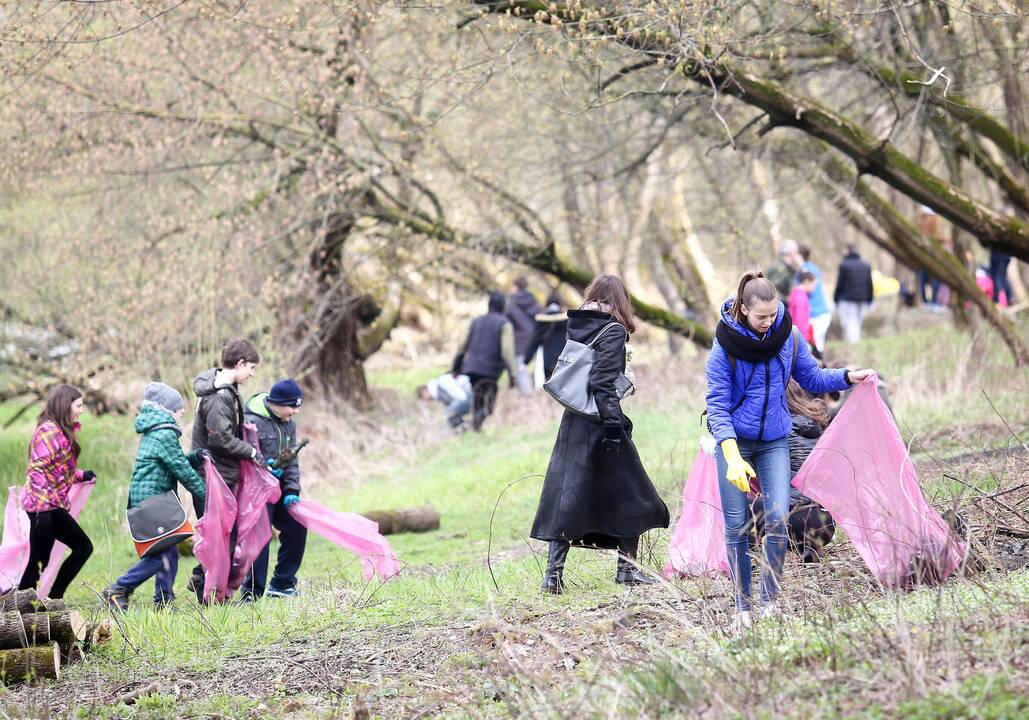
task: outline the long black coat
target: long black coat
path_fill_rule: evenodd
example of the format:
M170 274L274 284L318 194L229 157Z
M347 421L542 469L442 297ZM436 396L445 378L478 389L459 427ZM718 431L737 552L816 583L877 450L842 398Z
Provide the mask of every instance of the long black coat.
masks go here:
M615 380L625 367L625 334L609 329L595 347L595 359L589 385L599 408L600 422L569 412L564 413L545 479L531 534L537 540L566 540L575 544L611 549L617 547L620 538L635 538L648 530L669 525L669 512L646 473L631 438L632 424L622 412L615 388ZM590 310L569 311L568 338L587 344L612 318L609 314ZM608 452L601 446L606 431L621 435L619 452Z

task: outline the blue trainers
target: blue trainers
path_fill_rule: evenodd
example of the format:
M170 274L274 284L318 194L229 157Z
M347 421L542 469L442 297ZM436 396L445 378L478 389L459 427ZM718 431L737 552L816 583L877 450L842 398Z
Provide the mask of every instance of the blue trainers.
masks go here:
M269 586L265 592L265 596L267 597L290 598L299 596L299 591L294 587L282 589L276 588L273 586Z

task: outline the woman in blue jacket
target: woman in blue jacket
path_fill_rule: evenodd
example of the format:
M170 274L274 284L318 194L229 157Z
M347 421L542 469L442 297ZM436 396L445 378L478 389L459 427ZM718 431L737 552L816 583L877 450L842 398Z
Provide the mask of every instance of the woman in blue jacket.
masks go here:
M808 393L819 394L846 389L871 374L873 370L820 369L805 343L794 334L790 315L778 298L775 286L760 273L748 272L739 279L736 295L723 305L714 344L706 365L708 423L717 445L716 456L730 570L734 585L738 627L749 627L751 620L751 561L748 552L748 519L747 496L750 478L759 476L765 513L765 534L759 617L770 617L777 613L775 601L787 548L786 520L789 508L791 471L787 437L791 428L791 418L786 401L786 388L791 375Z

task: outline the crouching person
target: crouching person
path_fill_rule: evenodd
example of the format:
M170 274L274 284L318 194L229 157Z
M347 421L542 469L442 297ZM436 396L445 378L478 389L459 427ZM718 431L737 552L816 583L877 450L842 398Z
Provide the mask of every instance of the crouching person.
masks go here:
M195 504L202 506L205 500L205 483L196 470L202 466L206 450L197 450L187 456L182 450L179 440L182 433L179 422L184 412L184 400L177 390L163 383L153 382L147 385L135 424L135 428L140 440L129 488L128 508L134 508L150 498L175 490L180 483L192 494ZM173 588L178 566L178 547L174 545L156 555L144 557L103 591L103 597L113 609L127 610L129 598L137 588L153 576L155 582L154 602L159 608L169 604L174 598Z
M288 507L299 501L300 487L300 472L298 459L294 458L280 467L275 467L276 459L286 450L296 447L296 425L293 417L299 410L303 400L302 390L293 379L276 382L269 393L261 393L250 398L245 408L245 421L254 424L258 430L260 452L272 468L271 472L280 480L281 497L277 503L267 505L271 524L279 531L279 548L274 572L270 583L266 587L269 559L269 545L263 547L242 587L243 600L255 600L263 596L274 597L291 597L297 595L297 574L302 562L306 544L307 530L289 514Z
M473 390L470 379L465 375L454 375L449 372L417 388L417 397L424 402L436 401L444 405L447 418L448 425L452 430L459 431L466 429L465 422L465 417L472 409Z

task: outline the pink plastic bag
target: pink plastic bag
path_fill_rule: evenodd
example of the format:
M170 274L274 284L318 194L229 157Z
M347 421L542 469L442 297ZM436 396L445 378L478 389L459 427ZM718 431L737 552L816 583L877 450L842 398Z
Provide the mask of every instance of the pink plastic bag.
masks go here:
M877 391L877 378L873 376L857 386L839 414L821 437L793 483L803 493L825 507L847 535L872 573L884 587L902 589L946 579L960 564L966 550L942 518L926 501L918 484L914 466L892 417Z
M39 581L37 592L39 596L46 597L52 587L57 574L64 559L64 554L68 547L59 542L55 542L51 555ZM69 512L76 521L95 487L95 481L90 482L77 482L72 485L69 492Z
M378 524L357 514L334 511L318 503L308 500L300 500L289 508L290 514L304 527L324 537L338 546L354 553L361 558L363 577L367 583L376 572L383 581L400 572L400 564L387 540L378 531Z
M266 505L276 503L282 495L278 481L265 466L247 460L241 462L240 480L235 489L237 508L236 526L237 537L228 578L228 587L230 595L242 585L254 561L272 537L272 529ZM256 427L247 423L244 427L244 439L256 447L258 442Z
M203 517L198 520L195 531L194 553L205 571L204 602L210 602L212 597L219 602L223 602L229 598L228 581L230 566L230 535L237 516L237 501L208 456L204 464L206 488L206 499Z
M714 457L706 452L703 447L698 452L683 489L681 516L673 532L669 548L669 558L664 567L664 575L669 578L677 576L708 576L720 574L728 575L727 549L725 542L724 518L720 501L716 463Z
M21 488L13 485L10 489L4 515L3 539L0 545L0 594L17 587L27 565L30 552L29 543L30 524L28 516L21 507Z

